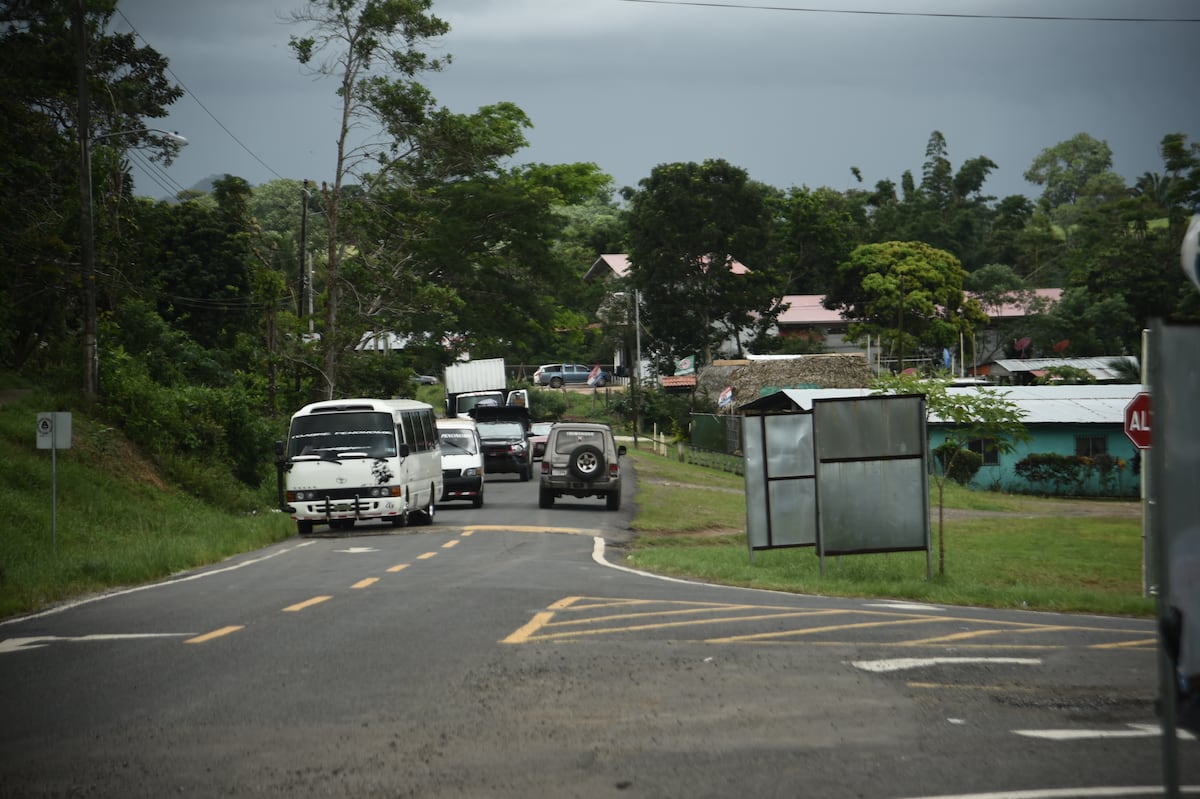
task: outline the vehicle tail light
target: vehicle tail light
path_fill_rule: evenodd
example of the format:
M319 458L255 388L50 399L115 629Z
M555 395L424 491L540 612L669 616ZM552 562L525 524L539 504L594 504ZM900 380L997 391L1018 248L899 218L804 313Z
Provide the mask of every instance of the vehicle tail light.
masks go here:
M609 477L614 478L619 476L619 465L616 463L609 463Z

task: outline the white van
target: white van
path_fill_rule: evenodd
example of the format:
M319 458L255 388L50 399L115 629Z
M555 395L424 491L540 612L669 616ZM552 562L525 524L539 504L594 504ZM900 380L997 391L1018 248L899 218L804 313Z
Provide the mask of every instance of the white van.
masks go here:
M474 507L482 507L484 499L484 470L482 446L475 420L458 418L436 419L442 455L443 483L442 501L461 500L470 500Z
M379 519L401 527L412 521L425 524L433 523L436 502L442 492L442 463L432 405L411 400L349 399L319 402L307 405L292 416L286 447L282 455L282 467L286 474L286 509L296 521L300 535L310 534L315 524L324 523L337 530L351 529L357 521Z

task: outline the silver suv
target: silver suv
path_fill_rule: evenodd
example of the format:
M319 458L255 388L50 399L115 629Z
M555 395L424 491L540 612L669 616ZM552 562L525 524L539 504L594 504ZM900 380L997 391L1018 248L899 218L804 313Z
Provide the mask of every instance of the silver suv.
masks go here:
M550 508L557 497L570 496L578 498L603 497L609 510L618 510L621 502L621 482L619 458L627 453L625 445L617 446L609 425L592 423L559 422L550 430L542 460L539 496L539 507Z

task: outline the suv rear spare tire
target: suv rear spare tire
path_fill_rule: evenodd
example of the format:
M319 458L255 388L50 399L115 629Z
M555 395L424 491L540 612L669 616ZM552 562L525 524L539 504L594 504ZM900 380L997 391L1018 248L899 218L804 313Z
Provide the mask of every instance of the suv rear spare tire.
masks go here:
M571 453L569 461L569 468L572 474L583 481L592 481L604 474L605 464L604 453L600 448L590 444L582 444L574 449Z

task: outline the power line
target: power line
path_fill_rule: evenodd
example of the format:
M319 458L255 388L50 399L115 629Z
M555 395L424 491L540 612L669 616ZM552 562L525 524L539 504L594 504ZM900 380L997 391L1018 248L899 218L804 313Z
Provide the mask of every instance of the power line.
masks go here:
M132 160L137 162L143 173L155 183L170 196L176 196L185 190L166 170L136 149L126 150L126 155Z
M212 120L238 145L257 162L277 178L282 179L283 177L239 139L186 85L171 69L168 64L166 71ZM128 25L137 38L144 42L148 46L152 45L141 35L119 8L115 11Z
M862 10L742 4L719 2L705 2L701 0L616 0L621 2L657 5L700 7L746 10L876 16L976 19L1034 21L1116 22L1121 23L1191 23L1200 22L1200 18L1094 17L1084 16L1029 15L977 13Z

